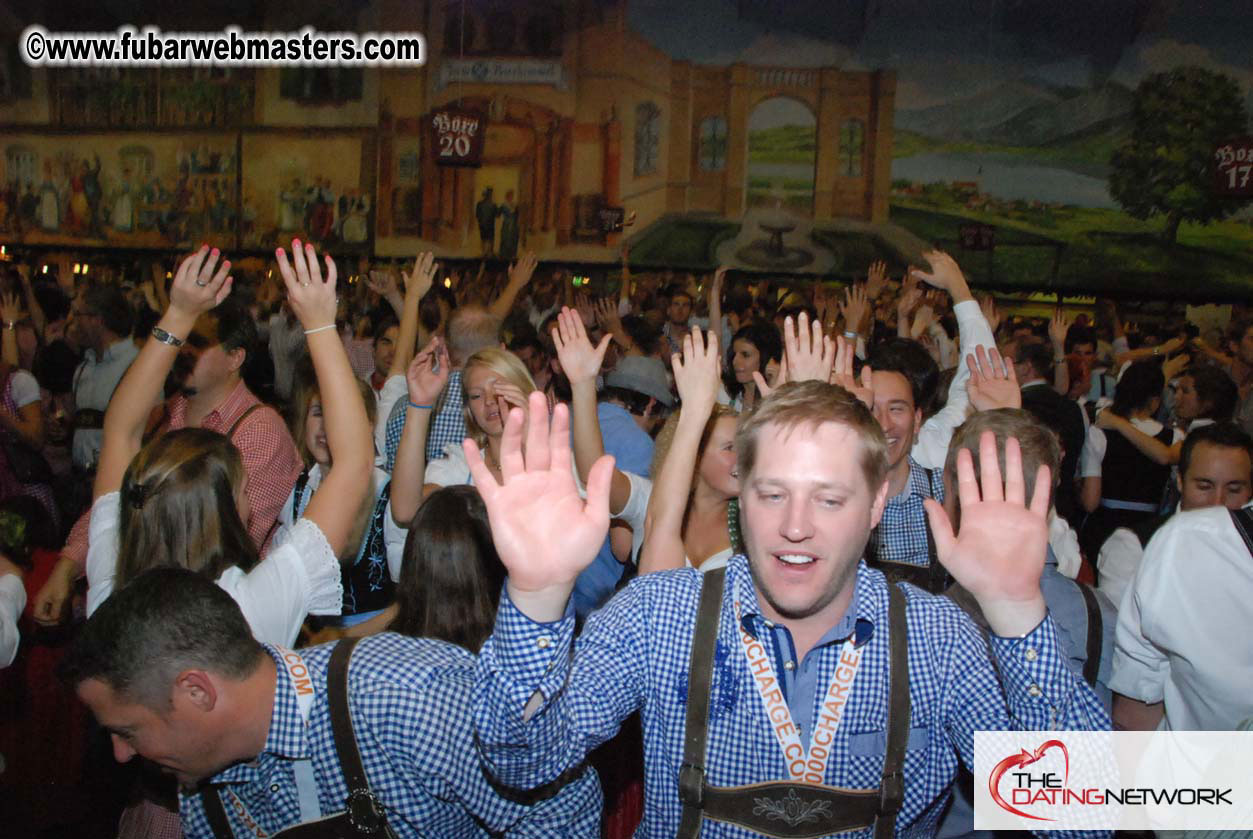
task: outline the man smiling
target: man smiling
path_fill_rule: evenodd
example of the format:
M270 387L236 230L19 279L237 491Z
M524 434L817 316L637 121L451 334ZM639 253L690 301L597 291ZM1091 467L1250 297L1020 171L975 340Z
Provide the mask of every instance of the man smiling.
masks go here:
M939 559L974 594L992 628L996 670L974 624L953 603L892 584L859 560L887 502L888 442L869 410L845 391L820 381L781 385L744 422L737 435L743 536L748 552L707 575L688 568L640 576L589 619L571 657L574 617L567 604L575 577L593 558L607 527L610 462L603 458L588 474L586 505L570 478L568 417L564 405L554 411L551 433L543 397L532 396L524 459L521 410L510 413L502 445L502 484L471 454L476 484L486 503L499 555L510 572L494 632L479 657L473 703L478 745L489 772L505 785L531 789L559 778L638 710L643 722L646 782L644 816L637 837L815 836L855 829L878 836L933 833L959 762L972 763L975 729L1106 729L1110 723L1097 698L1064 664L1039 586L1047 542L1047 490L1037 491L1027 505L1017 442L1007 444L1004 482L995 453L981 457L982 480L977 482L969 452L958 463L964 522L956 535L938 503L926 501ZM1047 488L1047 467L1034 483Z

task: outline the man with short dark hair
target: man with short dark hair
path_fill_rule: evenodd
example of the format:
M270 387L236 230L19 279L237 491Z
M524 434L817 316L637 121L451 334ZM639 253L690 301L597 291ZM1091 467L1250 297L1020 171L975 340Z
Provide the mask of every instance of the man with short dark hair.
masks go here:
M1117 604L1121 602L1143 559L1145 549L1152 537L1175 513L1215 506L1237 511L1253 498L1253 440L1234 423L1226 422L1197 427L1183 441L1175 479L1180 499L1176 508L1168 515L1150 519L1131 528L1118 528L1104 541L1097 559L1099 588Z
M133 313L122 290L114 285L96 284L87 287L79 293L72 304L66 327L67 337L85 353L74 375L72 389L75 412L72 454L74 465L80 469L92 470L98 458L102 439L103 414L113 393L138 351L130 336Z
M186 837L262 836L323 819L329 835L384 837L384 825L396 836L592 836L599 822L600 796L594 774L584 774L553 796L527 807L490 787L474 756L468 701L475 659L468 651L446 643L388 633L294 652L256 642L235 601L213 582L190 571L167 568L148 571L114 593L87 622L60 665L61 673L111 736L118 761L143 756L180 780L180 817Z
M1057 362L1065 363L1065 359L1055 359L1052 348L1041 342L1019 342L1015 359L1016 371L1022 393L1022 406L1058 435L1062 456L1057 483L1057 497L1055 505L1058 513L1076 528L1082 523L1082 511L1079 506L1076 478L1078 464L1086 433L1082 410L1076 402L1057 392L1052 386L1053 366Z
M387 316L379 321L373 330L372 337L374 368L369 377L368 381L377 398L387 380L397 349L397 342L399 334L399 323L393 316Z
M561 776L638 709L643 719L646 784L640 837L739 837L779 834L777 816L805 806L807 836L873 827L879 836L933 834L959 760L971 764L975 729L1107 729L1110 722L1096 697L1066 666L1038 584L1047 546L1047 492L1038 485L1028 508L1019 460L1007 456L1004 483L995 453L982 457L982 495L968 453L957 463L964 521L956 535L938 504L928 502L939 558L976 598L992 630L989 645L958 606L909 586L894 586L859 560L887 499L887 442L870 411L840 387L809 380L784 384L763 399L737 432L742 534L748 555L733 556L723 570L680 569L638 577L588 620L571 655L575 618L567 605L574 581L596 552L607 530L612 463L604 457L590 469L584 503L571 475L567 408L558 404L551 425L543 396L531 394L524 452L522 411L510 412L502 442L503 485L466 443L475 487L484 498L499 556L509 572L493 633L480 652L473 700L477 742L489 773L505 784L529 789Z

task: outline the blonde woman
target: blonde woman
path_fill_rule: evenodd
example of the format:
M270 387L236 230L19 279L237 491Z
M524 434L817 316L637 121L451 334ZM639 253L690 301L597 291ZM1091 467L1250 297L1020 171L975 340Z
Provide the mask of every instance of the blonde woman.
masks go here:
M426 497L441 487L474 483L462 443L450 443L445 446L443 457L426 463L424 450L432 410L449 374L448 354L441 340L436 337L417 355L407 371L408 395L407 415L393 473L392 508L396 523L407 526ZM479 350L466 361L462 376L465 424L468 437L476 443L489 470L500 481L500 448L505 421L512 406L526 411L528 395L538 390L524 363L514 353L498 348Z

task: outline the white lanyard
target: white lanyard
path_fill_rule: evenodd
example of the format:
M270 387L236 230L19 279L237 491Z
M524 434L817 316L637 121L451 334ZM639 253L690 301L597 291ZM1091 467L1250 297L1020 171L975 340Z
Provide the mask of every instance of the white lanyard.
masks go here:
M299 654L281 647L276 647L284 663L284 669L295 693L299 712L307 730L309 724L315 693L307 667ZM300 813L301 823L313 821L321 818L317 784L311 757L293 761ZM259 839L265 839L269 836L251 816L242 801L227 787L231 807L247 829Z
M861 659L864 648L855 646L852 636L843 644L832 681L823 699L818 718L813 727L808 754L802 744L771 662L764 645L744 629L740 603L736 600L737 633L758 693L775 736L782 750L792 780L820 784L824 781L833 741L841 721Z

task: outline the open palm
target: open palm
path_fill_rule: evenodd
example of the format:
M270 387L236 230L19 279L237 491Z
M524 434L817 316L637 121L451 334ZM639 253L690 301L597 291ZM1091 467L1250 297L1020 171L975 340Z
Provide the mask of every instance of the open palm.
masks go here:
M511 590L532 593L572 586L577 575L593 561L607 534L609 520L608 497L614 459L603 455L592 467L588 478L586 502L579 494L573 477L568 408L562 403L555 408L550 425L546 399L537 391L529 396L525 455L523 451L523 410L510 410L502 438L500 463L503 482L498 482L488 469L472 439L464 443L474 483L486 505L496 550L508 571Z

